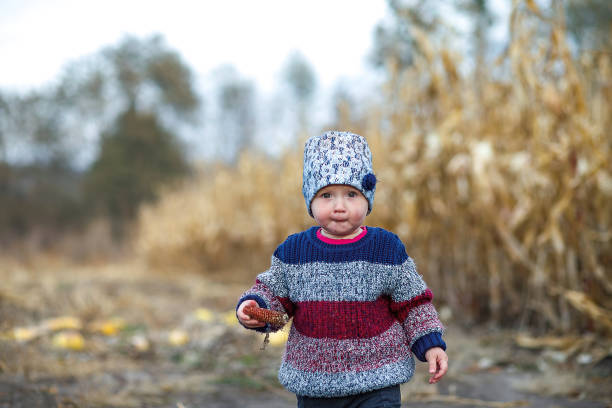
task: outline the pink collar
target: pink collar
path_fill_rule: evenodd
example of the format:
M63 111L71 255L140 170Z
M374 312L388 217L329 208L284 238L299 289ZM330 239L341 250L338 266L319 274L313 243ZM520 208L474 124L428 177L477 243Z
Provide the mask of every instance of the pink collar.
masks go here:
M362 228L362 232L353 238L347 239L334 239L324 236L321 232L321 228L318 229L316 234L318 239L328 244L339 245L348 244L353 243L358 241L362 238L367 234L367 229L364 225Z

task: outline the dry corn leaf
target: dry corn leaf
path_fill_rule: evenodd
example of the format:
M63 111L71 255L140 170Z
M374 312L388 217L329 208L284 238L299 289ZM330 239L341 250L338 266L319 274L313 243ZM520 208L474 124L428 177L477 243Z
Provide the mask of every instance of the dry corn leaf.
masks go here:
M580 338L572 337L547 336L541 337L533 337L526 334L518 334L515 338L516 344L521 347L531 349L539 349L546 348L560 350L566 350L578 344L581 340Z
M82 327L82 323L80 319L76 317L70 316L61 316L54 318L48 319L42 322L41 325L45 330L55 331L62 330L80 330Z
M562 293L563 295L574 308L586 314L593 319L595 323L603 326L608 330L612 330L612 311L604 309L596 304L592 299L582 292L571 290L567 290Z
M417 44L419 48L427 60L428 63L432 63L435 53L426 33L415 25L411 25L411 33Z
M452 84L456 83L459 77L456 62L450 54L448 50L442 50L441 54L442 62L450 82Z

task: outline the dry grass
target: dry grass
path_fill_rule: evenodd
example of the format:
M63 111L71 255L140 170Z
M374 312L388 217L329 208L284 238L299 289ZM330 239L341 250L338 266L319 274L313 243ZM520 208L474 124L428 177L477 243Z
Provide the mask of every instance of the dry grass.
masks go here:
M262 339L254 333L250 337L236 321L234 307L243 286L213 283L204 276L183 273L177 274L170 270L153 272L138 262L79 266L59 258L41 256L28 265L12 259L0 258L0 278L3 283L0 289L0 383L4 402L11 402L17 406L44 406L31 404L31 395L45 395L62 406L87 407L123 407L160 406L186 398L209 402L218 392L218 383L227 378L242 378L252 355L258 354ZM276 357L268 364L261 364L267 380L264 385L278 387L271 374L276 370ZM57 341L71 335L81 339L78 345ZM272 344L268 352L280 353L280 349ZM204 406L194 402L192 406Z
M612 249L612 58L605 54L590 54L577 59L571 58L562 26L555 20L547 20L528 8L516 7L511 18L512 40L504 54L478 79L460 72L459 57L415 32L422 50L413 67L400 73L389 63L389 80L383 89L385 104L370 110L366 125L345 127L367 137L373 152L375 169L380 180L373 212L366 224L382 226L398 233L441 303L448 305L461 320L509 323L562 333L590 330L610 334ZM243 155L236 168L207 169L198 180L181 189L166 192L158 204L143 209L135 246L153 264L183 264L195 261L212 270L221 266L238 265L251 277L264 268L273 248L289 234L311 225L301 194L302 141L276 161L253 154ZM536 36L536 28L549 27L549 37Z

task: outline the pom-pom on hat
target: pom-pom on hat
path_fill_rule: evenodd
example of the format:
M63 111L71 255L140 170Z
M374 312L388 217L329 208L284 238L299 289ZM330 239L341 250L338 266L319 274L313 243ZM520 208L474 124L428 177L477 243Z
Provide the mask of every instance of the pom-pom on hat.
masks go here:
M313 216L311 209L311 203L316 194L321 188L334 184L349 185L359 190L364 195L368 202L368 214L372 211L376 182L372 167L372 155L366 140L362 136L348 132L329 131L319 136L314 136L307 140L304 151L303 184L303 194L309 214Z

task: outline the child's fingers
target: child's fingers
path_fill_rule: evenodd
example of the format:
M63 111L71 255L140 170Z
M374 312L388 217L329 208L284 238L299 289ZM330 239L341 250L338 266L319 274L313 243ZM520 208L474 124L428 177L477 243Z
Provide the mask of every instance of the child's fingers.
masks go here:
M241 318L239 315L238 318L242 324L250 328L257 327L263 327L267 324L251 318L247 316L245 318Z
M435 360L434 366L435 365L437 369L431 370L431 361L430 364L430 373L432 373L433 374L429 381L430 385L438 382L446 373L448 369L448 361L445 359L440 359L436 361Z
M256 306L256 302L253 300L244 300L239 306L237 310L237 315L240 320L248 320L251 318L245 312L244 314L244 309L246 306L255 304Z
M250 328L259 327L264 327L266 324L257 320L252 318L243 311L244 307L250 304L258 305L254 300L246 300L241 303L236 313L237 317L242 324Z
M440 375L440 371L435 371L431 377L430 376L429 382L430 384L434 384L439 381L441 377Z
M430 371L431 374L434 374L430 377L429 382L430 384L434 384L435 383L439 380L438 374L439 373L435 371L433 372Z
M246 326L250 328L259 327L263 327L267 324L256 320L250 319L251 320L242 321L242 323Z
M240 307L237 311L236 316L237 314L238 319L242 321L245 321L250 319L250 316L246 315L243 311L243 307Z
M440 365L439 376L441 377L446 374L446 373L448 369L448 361L447 359L443 359L440 361Z
M429 373L432 374L436 373L437 365L437 359L431 359L428 361L429 367Z

